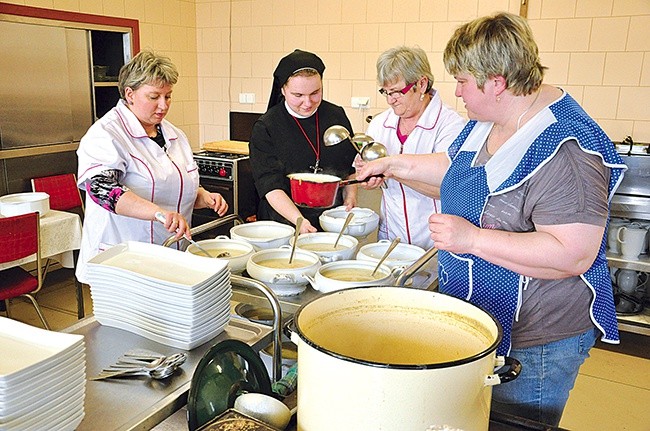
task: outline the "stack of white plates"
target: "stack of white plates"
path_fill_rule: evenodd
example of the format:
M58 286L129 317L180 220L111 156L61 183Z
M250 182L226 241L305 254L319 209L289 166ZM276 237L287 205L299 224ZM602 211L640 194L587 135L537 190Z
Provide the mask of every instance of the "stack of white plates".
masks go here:
M231 289L230 274L226 260L199 256L156 245L137 242L128 242L113 247L101 253L89 261L87 273L91 290L94 316L101 324L126 330L163 344L187 350L194 348L213 338L223 331L229 322Z
M19 430L74 430L84 417L85 377L85 349L83 336L48 331L6 318L0 316L0 341L2 359L0 361L0 429L8 431Z

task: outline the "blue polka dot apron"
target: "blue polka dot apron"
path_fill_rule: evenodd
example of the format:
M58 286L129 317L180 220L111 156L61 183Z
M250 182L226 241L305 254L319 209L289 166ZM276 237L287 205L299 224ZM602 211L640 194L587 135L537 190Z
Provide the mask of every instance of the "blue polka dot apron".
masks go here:
M448 153L452 162L441 184L442 213L461 216L481 228L481 219L486 203L490 197L516 189L534 174L553 157L565 141L576 140L583 151L600 156L605 166L610 167L609 200L619 185L626 168L611 141L599 127L568 94L564 94L559 100L539 113L513 136L484 166L475 166L474 161L493 124L470 121L449 148ZM512 325L521 300L521 291L529 278L470 254L457 254L440 250L439 255L439 283L441 292L465 299L491 313L503 327L503 339L497 350L497 354L504 355L510 351ZM591 319L603 334L603 341L618 342L618 331L610 277L605 254L607 234L605 230L597 258L589 270L580 276L595 296L591 306Z

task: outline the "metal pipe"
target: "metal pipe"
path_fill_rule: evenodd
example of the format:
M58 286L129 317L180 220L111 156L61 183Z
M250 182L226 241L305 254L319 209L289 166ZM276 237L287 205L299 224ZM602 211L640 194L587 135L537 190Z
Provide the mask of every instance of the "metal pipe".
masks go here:
M282 333L282 316L281 307L278 298L270 288L260 281L245 277L236 275L231 275L231 282L233 286L257 289L269 300L273 314L273 343L272 362L273 366L272 373L272 384L281 379L282 349L281 351L282 343L281 337Z
M399 276L396 281L396 286L404 287L406 282L417 273L438 253L438 248L433 247L428 250L415 262L404 270Z
M240 216L235 214L231 214L211 221L201 225L191 228L190 232L192 236L193 235L199 234L221 226L230 222L236 222L236 224L243 224L244 220ZM182 239L182 237L178 239L173 234L162 243L163 247L168 247Z

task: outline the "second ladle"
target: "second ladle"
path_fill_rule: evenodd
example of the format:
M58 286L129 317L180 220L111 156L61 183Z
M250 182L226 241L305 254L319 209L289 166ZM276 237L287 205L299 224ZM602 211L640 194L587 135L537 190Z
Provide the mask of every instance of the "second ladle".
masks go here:
M300 228L303 221L303 217L298 217L296 221L294 236L291 252L289 260L289 264L291 264L294 256L297 243L299 234L300 234Z
M389 246L386 251L377 264L373 271L371 275L373 276L382 264L393 250L400 242L402 240L398 237L396 237Z
M338 244L338 243L344 232L354 216L354 212L350 211L347 216L339 233L333 247L335 251Z
M334 125L325 130L323 137L324 146L331 146L336 145L348 139L359 154L361 154L360 146L363 147L373 142L373 139L369 136L363 133L355 133L352 137L349 132L345 127L338 125Z
M361 158L367 162L375 160L381 158L386 157L388 154L386 147L382 144L378 142L371 142L363 147L360 152Z

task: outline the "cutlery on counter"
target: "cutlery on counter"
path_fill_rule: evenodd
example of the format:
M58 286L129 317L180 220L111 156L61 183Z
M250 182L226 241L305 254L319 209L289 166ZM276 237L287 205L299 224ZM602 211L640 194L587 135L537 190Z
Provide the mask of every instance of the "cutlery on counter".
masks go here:
M96 376L88 380L102 380L112 378L116 378L136 376L148 376L156 380L164 379L172 375L187 359L187 354L183 353L178 353L167 356L144 356L133 354L130 355L127 353L120 358L116 364L104 369Z

